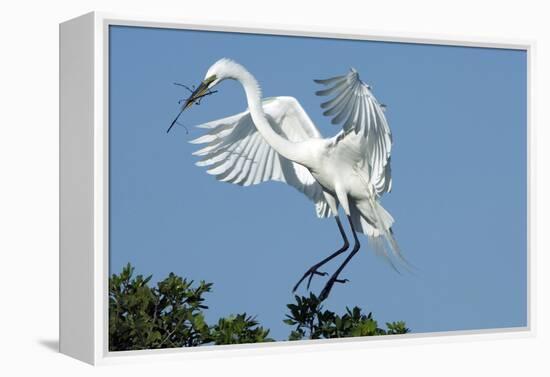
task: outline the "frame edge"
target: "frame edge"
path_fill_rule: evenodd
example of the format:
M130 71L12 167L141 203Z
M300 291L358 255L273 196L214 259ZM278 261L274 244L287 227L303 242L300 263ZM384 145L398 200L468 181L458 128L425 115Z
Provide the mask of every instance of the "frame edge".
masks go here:
M59 24L59 155L59 230L59 326L60 352L90 364L95 362L93 349L94 339L93 329L94 321L93 301L94 283L93 259L94 251L93 223L94 215L93 211L94 197L93 183L94 91L94 55L93 12Z

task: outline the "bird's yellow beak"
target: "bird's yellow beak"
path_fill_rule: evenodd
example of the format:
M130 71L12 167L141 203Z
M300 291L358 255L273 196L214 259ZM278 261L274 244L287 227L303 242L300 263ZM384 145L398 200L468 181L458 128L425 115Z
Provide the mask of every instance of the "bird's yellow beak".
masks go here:
M209 87L212 82L216 80L216 75L212 75L206 79L201 82L201 83L185 102L183 107L182 110L183 111L191 107L194 103L205 95L208 91Z

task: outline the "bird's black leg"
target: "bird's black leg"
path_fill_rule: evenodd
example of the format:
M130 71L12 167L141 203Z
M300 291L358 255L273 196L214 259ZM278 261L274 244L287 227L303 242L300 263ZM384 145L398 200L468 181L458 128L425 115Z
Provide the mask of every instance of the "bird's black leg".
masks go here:
M308 290L312 279L314 275L319 275L324 276L328 273L318 271L318 268L325 264L340 254L346 251L349 247L349 242L345 233L345 232L338 215L335 218L342 237L345 244L338 250L321 261L312 266L308 271L306 271L302 277L294 287L292 292L295 292L304 279L309 276L307 286Z
M355 243L353 248L351 252L340 266L330 278L321 292L319 298L321 301L325 300L328 296L335 282L343 283L348 280L343 280L337 278L341 272L358 251L360 248L360 244L350 216L348 214L348 218L353 234Z

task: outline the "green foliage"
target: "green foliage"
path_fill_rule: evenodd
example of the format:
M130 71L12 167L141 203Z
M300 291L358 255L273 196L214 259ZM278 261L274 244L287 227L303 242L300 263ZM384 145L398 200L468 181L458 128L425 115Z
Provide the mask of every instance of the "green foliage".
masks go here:
M197 284L170 273L168 277L153 286L148 286L152 276L134 275L134 269L129 263L120 274L113 274L109 280L109 350L114 351L182 347L190 347L211 344L236 344L274 341L269 336L269 330L262 327L255 318L244 313L221 318L213 325L208 325L203 312L209 308L205 304L204 294L211 292L212 284L202 281ZM286 305L290 311L283 322L293 327L289 336L289 340L331 338L378 335L401 334L409 332L404 322L386 323L387 329L379 328L371 313L365 316L357 306L352 309L346 308L346 312L340 316L329 310L324 310L318 297L311 293L309 297L295 296L296 303Z
M260 327L258 322L252 317L247 317L245 313L238 315L219 319L218 323L211 328L211 337L215 345L216 344L231 344L254 343L260 342L273 341L273 339L267 337L269 332L262 327Z
M258 326L258 322L244 314L223 318L214 326L210 327L205 320L203 310L207 309L203 295L211 291L212 284L201 281L195 288L192 281L188 281L171 273L167 278L159 282L156 287L148 287L151 276L144 278L141 274L133 278L134 269L129 263L119 275L113 274L109 282L109 347L110 351L148 349L178 347L188 347L211 343L216 344L247 343L271 341L267 336L270 331Z
M323 310L320 299L312 293L307 297L295 296L296 304L288 304L287 306L290 311L286 316L284 323L294 327L288 340L314 339L323 339L347 337L402 334L408 333L410 331L402 321L398 322L386 323L387 329L379 328L377 321L372 318L372 313L365 315L358 306L352 309L346 308L346 312L341 316L329 310Z

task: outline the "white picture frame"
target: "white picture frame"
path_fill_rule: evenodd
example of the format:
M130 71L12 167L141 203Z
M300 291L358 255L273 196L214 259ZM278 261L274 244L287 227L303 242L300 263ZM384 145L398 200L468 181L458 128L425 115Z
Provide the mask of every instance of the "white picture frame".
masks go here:
M533 293L534 252L530 241L527 246L528 270L528 291L527 326L523 328L444 332L400 335L398 341L394 336L329 340L304 341L243 345L136 351L109 352L108 347L108 228L108 142L108 31L110 25L120 25L195 30L203 30L281 35L304 36L446 45L516 49L526 51L528 66L528 117L527 121L528 159L528 239L532 239L533 220L532 185L533 128L532 121L532 57L535 46L533 41L499 40L478 38L472 39L366 31L340 28L323 29L307 26L257 25L250 23L244 25L228 22L215 23L154 17L149 18L93 12L60 24L60 352L91 364L106 364L142 360L150 358L173 359L238 355L255 355L323 349L340 349L377 346L397 341L415 343L534 336Z

